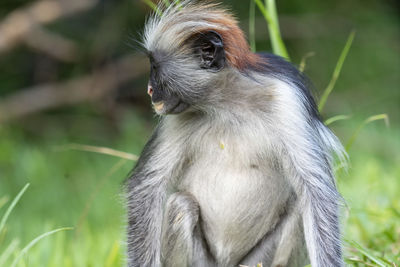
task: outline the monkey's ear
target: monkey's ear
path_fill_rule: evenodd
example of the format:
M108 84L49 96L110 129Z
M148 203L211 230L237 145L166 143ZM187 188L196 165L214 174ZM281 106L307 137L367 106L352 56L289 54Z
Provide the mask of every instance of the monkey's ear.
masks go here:
M210 69L216 71L222 69L225 65L225 55L223 43L221 36L216 32L210 31L199 35L194 44L195 50L195 54L199 56L201 61L200 63L200 67L206 69Z

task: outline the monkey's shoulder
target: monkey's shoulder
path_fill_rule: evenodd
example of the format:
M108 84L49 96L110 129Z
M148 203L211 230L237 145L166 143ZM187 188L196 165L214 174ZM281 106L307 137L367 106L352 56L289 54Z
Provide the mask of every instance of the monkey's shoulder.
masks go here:
M314 87L310 79L292 63L287 61L285 58L272 54L268 53L257 53L258 57L261 59L259 64L252 67L252 71L283 81L291 85L292 89L297 91L297 93L302 96L298 99L303 102L303 104L306 108L308 113L312 118L320 120L319 114L315 100L313 95Z

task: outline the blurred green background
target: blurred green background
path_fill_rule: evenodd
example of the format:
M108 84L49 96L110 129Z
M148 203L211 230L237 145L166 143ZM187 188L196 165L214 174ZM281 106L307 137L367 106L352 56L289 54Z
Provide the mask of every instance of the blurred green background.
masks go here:
M150 108L150 104L145 94L148 74L148 67L137 43L146 17L150 10L143 2L136 0L76 0L52 1L0 0L0 218L4 215L12 200L27 182L30 186L12 212L0 234L0 266L9 266L29 242L41 234L60 227L71 226L73 230L60 232L45 238L32 247L16 266L121 266L124 262L124 203L121 185L135 162L127 159L70 149L72 143L106 147L139 155L157 120ZM364 126L349 151L350 163L348 172L338 171L338 185L347 203L343 208L343 233L345 241L347 263L352 266L396 266L400 261L400 7L399 1L365 0L307 0L277 1L281 31L293 63L298 65L304 55L313 52L314 56L308 57L305 72L315 84L315 95L317 99L328 84L342 49L350 32L355 29L356 36L334 90L330 96L323 114L324 119L340 114L352 116L347 120L337 121L330 126L345 145L366 118L383 112L389 116L390 126L379 120ZM240 20L241 27L247 34L249 26L249 0L227 0L222 3L234 12ZM258 51L271 51L267 26L260 13L256 12L256 42ZM379 259L380 265L371 258Z

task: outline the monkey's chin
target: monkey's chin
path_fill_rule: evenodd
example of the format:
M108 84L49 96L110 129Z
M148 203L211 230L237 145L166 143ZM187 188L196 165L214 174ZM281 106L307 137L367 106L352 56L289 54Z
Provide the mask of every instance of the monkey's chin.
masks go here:
M169 110L169 111L165 113L168 114L178 114L184 112L189 106L190 105L184 102L180 101L179 101L177 105Z

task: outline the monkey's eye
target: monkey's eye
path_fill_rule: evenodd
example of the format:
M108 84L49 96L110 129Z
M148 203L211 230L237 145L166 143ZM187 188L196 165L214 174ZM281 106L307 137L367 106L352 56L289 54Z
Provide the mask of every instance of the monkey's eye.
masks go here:
M151 63L151 70L152 72L156 72L158 69L158 68L157 64L156 64L152 62Z
M156 71L157 69L157 64L156 64L152 54L150 53L148 56L150 63L151 72L152 71Z

